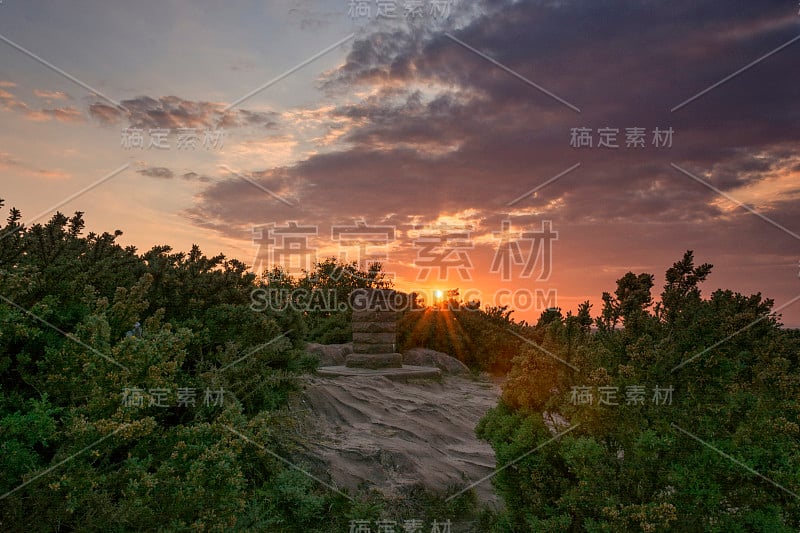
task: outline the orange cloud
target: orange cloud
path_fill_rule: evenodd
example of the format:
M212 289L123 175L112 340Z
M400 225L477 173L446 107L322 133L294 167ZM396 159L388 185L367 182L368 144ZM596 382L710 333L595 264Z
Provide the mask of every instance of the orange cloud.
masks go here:
M0 152L0 168L7 169L11 167L18 167L22 166L20 161L12 156L12 155L6 152Z
M65 108L44 109L36 111L30 110L25 114L30 120L37 121L57 120L63 122L82 122L85 120L83 115L78 109L71 107L63 107Z
M10 111L17 111L25 114L26 118L33 121L40 122L52 120L57 120L63 122L83 122L85 119L81 111L73 107L49 108L35 110L6 90L0 88L0 109ZM68 97L65 93L33 91L39 96L45 94L57 98Z
M12 111L22 110L26 110L27 106L22 102L17 99L14 95L3 89L0 89L0 109Z
M103 125L112 125L118 123L122 116L122 113L116 108L103 104L98 103L90 105L89 110L90 116L97 120Z
M61 170L56 169L52 170L46 170L42 169L37 171L36 175L49 179L66 179L71 177L71 174Z
M796 202L800 197L800 188L798 180L800 176L800 168L797 164L797 160L790 160L778 163L772 171L751 174L746 172L747 182L726 192L737 201L762 210L772 210L777 208L777 203ZM717 196L710 202L724 212L738 211L739 203Z
M72 98L65 93L61 91L48 91L44 90L34 89L33 93L38 97L47 99L52 100L66 100Z
M0 169L6 170L13 169L25 175L40 177L48 179L66 179L71 177L71 173L58 169L34 169L29 165L6 152L0 152Z

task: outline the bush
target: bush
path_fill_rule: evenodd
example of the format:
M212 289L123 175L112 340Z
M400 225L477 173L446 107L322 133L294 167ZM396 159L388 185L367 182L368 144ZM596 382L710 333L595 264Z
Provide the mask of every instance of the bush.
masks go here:
M790 399L800 397L800 367L797 332L782 330L776 316L771 313L772 302L757 295L747 297L727 291L715 291L707 301L702 299L697 285L710 273L711 265L694 266L691 251L669 270L661 303L649 311L651 276L628 274L620 280L614 297L606 293L596 333L574 329L577 318L553 319L542 333L542 350L527 350L514 359L499 406L482 419L477 433L493 445L500 466L524 457L494 477L495 488L506 499L505 522L511 530L589 531L795 531L800 525L800 430L800 406ZM648 396L640 403L626 401L626 387L646 386ZM670 405L653 403L653 387L673 388ZM620 392L614 400L599 404L599 389ZM579 387L589 387L593 402L576 400Z

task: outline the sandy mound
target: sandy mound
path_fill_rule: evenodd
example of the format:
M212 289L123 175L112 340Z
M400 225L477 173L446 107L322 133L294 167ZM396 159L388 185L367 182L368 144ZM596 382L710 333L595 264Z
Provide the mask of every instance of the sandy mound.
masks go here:
M344 365L346 356L353 353L352 343L340 344L331 344L327 345L314 343L308 343L306 346L306 351L311 354L316 355L320 361L320 366L331 366Z
M439 368L444 373L463 376L469 376L470 372L469 368L457 359L445 353L429 349L419 347L408 350L403 353L403 363L407 365L422 366L427 366Z
M309 453L322 462L335 483L353 490L372 487L390 497L412 487L421 486L442 494L451 486L459 490L491 473L496 462L491 446L475 437L474 428L487 410L497 404L500 388L493 384L448 376L441 381L396 382L382 377L341 377L332 379L308 377L304 399L309 416L307 422ZM489 479L474 488L480 500L487 503L498 504Z

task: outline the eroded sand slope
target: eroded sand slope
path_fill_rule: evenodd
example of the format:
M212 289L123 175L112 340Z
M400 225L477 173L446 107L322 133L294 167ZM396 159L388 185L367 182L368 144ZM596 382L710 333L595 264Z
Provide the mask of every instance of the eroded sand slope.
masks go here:
M330 378L308 377L303 401L308 415L306 428L309 433L310 453L322 461L335 483L353 490L360 487L374 488L391 497L416 484L443 493L450 487L463 488L491 473L495 464L494 452L489 445L475 436L474 428L489 408L496 406L500 391L498 385L456 377L446 377L441 381L400 382L381 377L348 377ZM498 504L489 479L474 488L480 500L487 503Z

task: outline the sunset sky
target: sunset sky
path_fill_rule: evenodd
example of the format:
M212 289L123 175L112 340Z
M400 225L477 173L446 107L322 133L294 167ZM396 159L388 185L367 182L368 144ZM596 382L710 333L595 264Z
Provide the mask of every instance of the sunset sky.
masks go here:
M518 303L515 317L534 320L548 304L571 310L588 298L599 311L601 293L628 271L654 273L656 296L664 284L664 271L688 249L715 267L703 294L722 288L766 295L780 308L800 294L800 7L796 1L499 1L447 0L351 2L347 0L108 2L51 2L4 0L0 4L0 197L22 210L25 222L43 222L55 211L84 211L88 231L124 231L119 243L144 251L162 243L187 251L196 242L208 256L221 252L253 265L287 261L276 249L304 245L282 237L281 228L306 228L305 245L319 259L333 255L349 260L380 259L403 290L458 289L486 304ZM800 301L781 310L784 324L800 328ZM586 128L593 147L571 145L579 128ZM312 255L297 254L286 268L297 268ZM145 146L126 146L139 129Z

